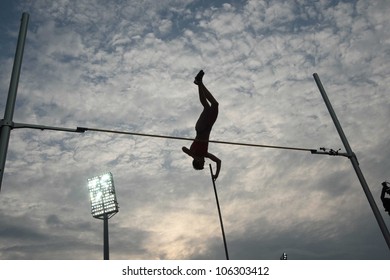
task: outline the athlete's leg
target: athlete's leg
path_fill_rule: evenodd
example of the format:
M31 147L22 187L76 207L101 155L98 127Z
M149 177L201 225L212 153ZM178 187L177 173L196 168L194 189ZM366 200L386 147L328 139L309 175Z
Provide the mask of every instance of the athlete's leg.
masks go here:
M203 106L206 107L205 99L209 101L212 105L218 105L218 103L211 93L210 92L203 83L204 70L201 70L200 71L195 78L194 83L198 85L199 90L199 94L200 100Z
M199 131L207 130L211 129L217 118L218 114L218 110L219 104L216 100L203 84L204 83L198 84L199 90L200 101L205 103L204 108L196 124L196 130ZM211 102L211 107L207 101L207 100Z
M203 70L200 70L200 71L195 78L194 83L199 86L198 87L199 98L202 105L205 109L209 107L211 106L208 104L206 96L205 96L203 88L201 87L202 81L203 76L204 74Z
M217 105L219 104L212 94L210 92L203 83L202 81L199 85L198 83L199 91L203 93L202 94L211 104L212 105Z
M201 70L195 78L194 83L198 85L198 89L200 101L204 108L196 124L196 130L199 131L210 130L216 119L218 115L218 103L216 100L203 83L202 78L203 78L204 72ZM211 107L210 105L208 102L211 102Z

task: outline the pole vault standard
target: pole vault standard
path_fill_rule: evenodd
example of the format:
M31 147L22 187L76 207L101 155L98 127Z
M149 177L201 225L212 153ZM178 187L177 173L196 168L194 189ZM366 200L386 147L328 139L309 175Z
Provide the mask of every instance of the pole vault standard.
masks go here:
M228 248L227 245L224 228L221 211L220 208L218 196L216 187L215 180L213 177L213 173L212 166L213 165L209 164L211 177L213 183L214 191L216 199L217 208L219 216L220 223L222 234L224 246L226 258L226 260L229 260Z
M10 136L10 132L13 126L13 117L20 74L21 67L28 24L29 18L29 13L23 13L22 16L17 45L11 77L7 101L3 120L1 120L0 145L0 191L1 189L1 184L4 172L5 165L9 141Z
M323 86L319 77L317 73L314 73L313 76L317 85L326 105L335 125L340 137L347 152L347 156L350 160L365 193L372 210L380 228L387 244L390 250L390 235L382 216L381 215L363 174L360 168L358 160L356 154L352 150L347 139L339 122L336 114L330 102Z

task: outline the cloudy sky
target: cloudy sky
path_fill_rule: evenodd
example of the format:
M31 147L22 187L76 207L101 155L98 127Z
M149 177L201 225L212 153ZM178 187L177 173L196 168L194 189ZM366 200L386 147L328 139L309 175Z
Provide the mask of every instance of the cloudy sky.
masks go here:
M315 72L319 74L386 223L390 228L390 216L386 213L380 200L381 183L390 179L389 95L390 77L390 1L382 0L339 1L205 0L114 0L51 1L47 0L1 0L0 8L0 113L3 117L22 11L29 12L30 19L14 118L15 122L74 128L80 126L186 137L195 137L194 125L202 109L192 80L200 69L205 70L204 82L220 103L220 113L210 138L216 140L317 149L324 147L345 151L312 76ZM180 149L192 142L90 132L82 134L24 129L12 130L0 199L0 259L102 259L103 223L91 216L87 179L107 171L113 172L120 210L110 221L110 258L117 259L224 259L225 255L213 189L208 166L202 171L193 170L190 159ZM222 159L222 168L217 185L230 259L278 259L284 251L290 259L390 259L390 253L352 166L348 158L316 155L305 152L210 144L209 151Z

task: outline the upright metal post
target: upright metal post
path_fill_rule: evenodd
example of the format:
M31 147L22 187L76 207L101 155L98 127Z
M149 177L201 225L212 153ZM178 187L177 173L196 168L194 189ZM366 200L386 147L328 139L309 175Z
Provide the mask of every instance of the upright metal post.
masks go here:
M22 15L20 28L16 51L14 61L12 73L10 83L7 101L4 115L4 119L1 121L0 144L0 191L3 177L10 135L10 132L13 126L13 117L20 74L26 36L29 17L29 13L23 13Z
M352 150L346 137L331 104L324 89L319 77L317 73L314 73L313 76L326 105L335 125L338 132L346 150L348 157L351 161L353 167L361 184L370 205L384 237L389 249L390 249L390 234L377 206L362 172L359 166L359 163L355 154Z
M213 177L212 165L210 163L209 167L210 167L211 178L213 183L214 191L216 199L217 207L219 215L220 222L223 239L225 251L226 259L229 260L229 256L228 251L226 239L224 229L223 223L222 216L219 203L216 187L214 178Z
M109 240L108 223L108 214L104 214L103 218L104 224L103 223L104 229L104 260L109 260Z

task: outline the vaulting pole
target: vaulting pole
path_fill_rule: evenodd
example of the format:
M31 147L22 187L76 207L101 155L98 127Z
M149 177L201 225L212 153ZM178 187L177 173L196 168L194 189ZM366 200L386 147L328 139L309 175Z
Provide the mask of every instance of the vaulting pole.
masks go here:
M226 260L229 260L229 256L228 251L226 239L224 229L223 223L222 216L219 203L216 186L215 181L215 180L213 177L212 165L210 164L209 163L211 177L213 184L217 207L220 221L221 229L223 238L224 246L225 250Z
M317 73L314 73L313 76L321 94L327 107L342 141L346 150L348 158L350 159L353 167L355 171L370 205L380 228L387 244L390 250L390 234L377 206L362 172L359 166L359 163L356 155L352 150L346 137L335 113Z
M0 145L0 190L3 177L10 135L11 128L13 127L13 117L16 99L17 90L18 86L23 55L29 17L29 13L23 13L22 16L17 45L12 72L9 89L7 101L3 120L1 120Z

